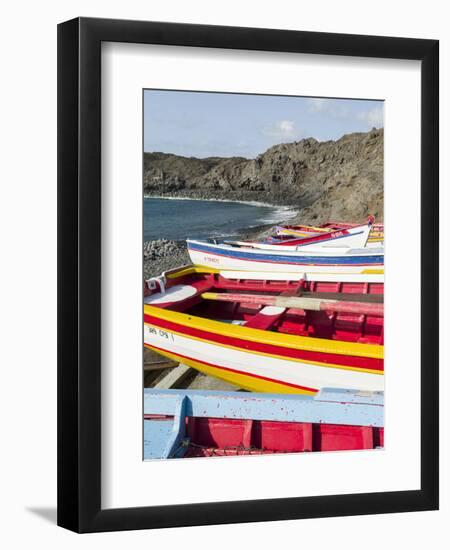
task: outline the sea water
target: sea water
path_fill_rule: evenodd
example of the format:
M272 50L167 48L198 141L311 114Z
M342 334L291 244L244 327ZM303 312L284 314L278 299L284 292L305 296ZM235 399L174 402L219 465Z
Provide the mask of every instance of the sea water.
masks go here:
M181 240L188 238L226 237L235 236L249 228L283 221L293 215L293 211L286 207L279 207L257 203L233 202L210 200L172 199L147 197L144 200L144 241L158 239Z

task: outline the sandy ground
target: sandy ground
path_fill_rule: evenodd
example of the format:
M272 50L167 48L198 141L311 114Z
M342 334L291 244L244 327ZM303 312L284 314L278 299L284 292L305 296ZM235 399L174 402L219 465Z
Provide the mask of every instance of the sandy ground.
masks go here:
M145 241L143 254L144 262L144 279L148 278L158 276L165 271L191 263L187 250L185 240L179 241L160 239L152 241ZM235 236L236 240L257 239L267 235L272 232L273 225L263 225L248 230L245 232Z

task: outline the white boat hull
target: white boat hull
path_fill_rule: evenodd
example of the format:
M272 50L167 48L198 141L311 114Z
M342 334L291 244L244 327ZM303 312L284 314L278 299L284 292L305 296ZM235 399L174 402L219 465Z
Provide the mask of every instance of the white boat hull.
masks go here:
M156 325L146 324L144 328L144 343L158 351L165 351L181 358L181 361L195 363L195 368L200 368L199 365L206 365L205 371L212 366L219 370L214 374L220 377L220 369L224 369L223 378L228 379L230 369L243 375L247 375L253 378L262 376L277 383L308 388L316 390L326 387L354 389L365 391L384 391L384 375L368 373L330 367L262 355L225 347L212 343L189 338L166 330L162 330Z
M260 271L264 272L319 273L344 273L358 274L383 271L384 269L382 249L373 249L372 253L367 249L358 250L359 255L352 255L347 252L339 252L336 248L324 250L316 253L309 251L304 253L279 250L271 251L240 247L232 247L228 245L218 245L188 240L188 252L194 265L211 267L222 270Z

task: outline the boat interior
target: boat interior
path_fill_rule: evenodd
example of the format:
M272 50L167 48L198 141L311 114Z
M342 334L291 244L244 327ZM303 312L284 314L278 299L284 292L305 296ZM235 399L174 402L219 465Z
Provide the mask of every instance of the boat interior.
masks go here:
M300 280L270 280L249 278L243 272L243 277L238 279L227 278L218 273L195 273L189 272L166 279L163 283L160 279L152 279L151 289L147 283L144 289L144 303L206 319L284 334L332 339L344 341L375 344L383 344L383 316L366 313L352 313L336 311L316 311L294 307L277 307L276 297L291 297L314 298L322 300L337 300L341 303L350 302L358 302L364 312L364 304L383 304L384 284L380 282L332 282Z

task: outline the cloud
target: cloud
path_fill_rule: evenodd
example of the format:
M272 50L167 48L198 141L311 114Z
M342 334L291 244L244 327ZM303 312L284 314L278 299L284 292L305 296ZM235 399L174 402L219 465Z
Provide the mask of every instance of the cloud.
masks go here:
M323 98L310 98L312 99L308 99L308 105L307 109L309 113L317 113L322 112L328 110L327 107L327 99Z
M369 110L358 113L357 116L358 119L364 122L370 127L382 127L384 122L383 109L382 107L376 107Z
M262 132L266 136L278 138L282 139L285 138L294 138L299 136L299 131L296 127L294 121L290 120L280 120L270 125L265 127Z
M350 119L355 118L359 121L364 122L368 128L377 127L382 127L384 122L383 113L383 107L374 107L370 109L356 113L351 111L345 103L338 103L337 101L324 98L312 98L308 100L307 111L311 114L319 114L339 119Z
M313 114L322 114L331 117L340 119L344 119L350 117L350 112L347 105L345 103L330 99L324 98L309 98L307 108L308 113Z

